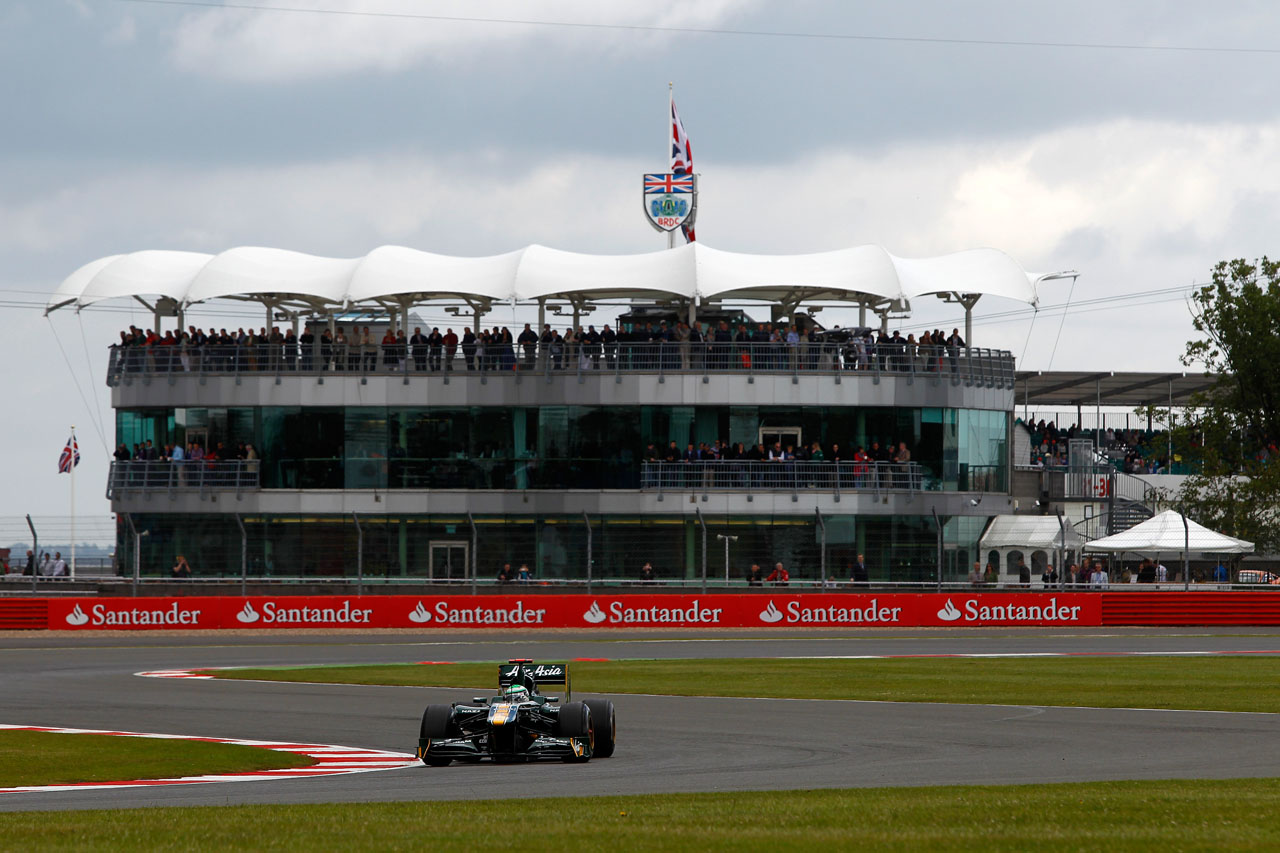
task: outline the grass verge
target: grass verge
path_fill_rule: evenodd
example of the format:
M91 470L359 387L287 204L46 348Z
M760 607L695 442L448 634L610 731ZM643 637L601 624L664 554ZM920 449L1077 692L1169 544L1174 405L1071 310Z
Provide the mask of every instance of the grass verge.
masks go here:
M679 695L881 700L885 701L1197 709L1206 710L1280 712L1280 691L1258 688L1280 682L1280 656L1217 656L1204 658L1170 657L843 660L837 659L632 660L572 663L573 687L581 692L610 694L651 693ZM308 682L457 687L488 691L496 685L496 666L487 662L428 666L409 664L225 670L213 673L222 678Z
M308 757L254 747L195 741L84 734L70 734L0 729L0 787L7 787L166 778L181 776L246 772L307 766L315 762Z
M1275 820L1280 780L1092 782L1066 785L993 786L732 793L526 800L285 806L252 806L63 812L51 821L47 813L0 813L0 835L9 849L98 851L270 849L279 851L432 849L597 851L602 849L775 851L788 849L967 850L997 851L1136 850L1274 850L1280 847L1280 821Z

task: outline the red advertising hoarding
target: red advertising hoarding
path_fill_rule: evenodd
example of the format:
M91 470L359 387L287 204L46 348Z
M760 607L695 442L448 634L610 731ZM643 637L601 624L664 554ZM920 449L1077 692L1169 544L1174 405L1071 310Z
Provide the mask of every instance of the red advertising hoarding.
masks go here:
M174 629L418 628L432 630L491 628L691 628L1099 626L1103 623L1101 595L1084 593L999 593L967 592L935 594L869 593L810 594L781 592L756 594L489 595L481 596L291 596L49 599L48 625L49 629L119 630Z

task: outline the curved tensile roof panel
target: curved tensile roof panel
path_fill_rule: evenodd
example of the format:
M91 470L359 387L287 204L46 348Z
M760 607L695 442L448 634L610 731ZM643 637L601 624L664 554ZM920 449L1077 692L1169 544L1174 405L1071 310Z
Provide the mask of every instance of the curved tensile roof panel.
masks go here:
M288 299L340 306L388 300L418 302L448 299L526 302L543 299L641 298L722 299L731 297L777 301L865 299L908 299L935 293L966 293L1000 296L1035 305L1039 281L1076 273L1029 274L1009 256L995 249L975 249L933 258L902 259L874 244L804 255L766 255L726 252L696 242L665 251L628 255L585 255L537 245L490 257L453 257L397 246L382 246L362 258L327 258L286 250L255 247L232 248L217 255L172 251L144 251L98 259L71 273L49 300L45 313L74 304L78 309L106 298L166 296L185 306L221 297L277 302Z

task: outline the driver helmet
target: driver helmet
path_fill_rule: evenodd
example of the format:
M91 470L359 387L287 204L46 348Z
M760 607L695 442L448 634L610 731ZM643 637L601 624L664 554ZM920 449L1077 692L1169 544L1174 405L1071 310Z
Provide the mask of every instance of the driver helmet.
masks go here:
M502 692L505 699L509 701L520 701L527 700L530 695L528 688L522 684L516 683L504 688Z

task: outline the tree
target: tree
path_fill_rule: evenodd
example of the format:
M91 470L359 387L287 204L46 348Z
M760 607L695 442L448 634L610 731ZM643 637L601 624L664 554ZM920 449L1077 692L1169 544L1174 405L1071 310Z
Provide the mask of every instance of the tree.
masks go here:
M1280 363L1280 264L1265 257L1252 264L1242 259L1221 262L1213 268L1212 282L1192 295L1193 326L1203 337L1189 342L1181 360L1187 366L1201 365L1219 379L1210 389L1191 399L1190 416L1172 430L1177 451L1194 469L1174 500L1202 523L1227 534L1253 541L1258 551L1280 551L1280 527L1277 523L1280 506Z

